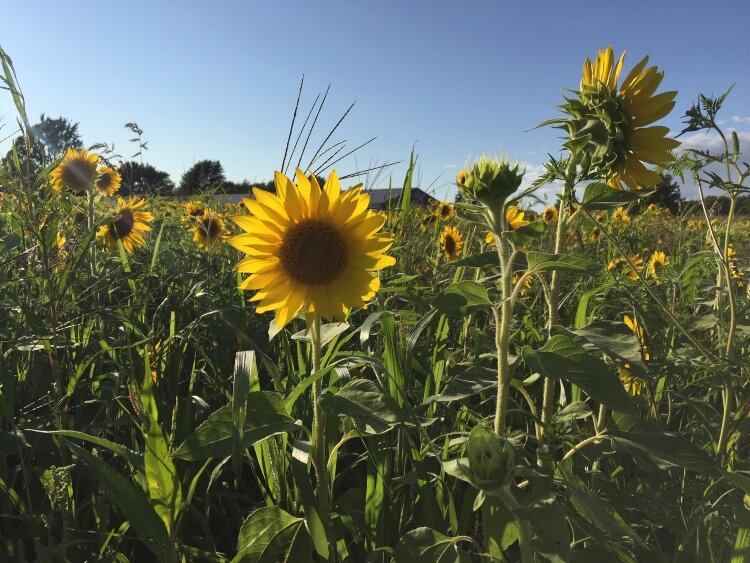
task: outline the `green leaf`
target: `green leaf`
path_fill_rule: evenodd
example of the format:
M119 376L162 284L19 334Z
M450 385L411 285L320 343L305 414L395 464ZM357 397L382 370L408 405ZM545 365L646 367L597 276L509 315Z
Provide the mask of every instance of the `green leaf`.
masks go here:
M69 448L102 483L107 490L113 502L117 505L136 533L153 552L161 559L171 560L169 549L170 543L166 526L149 501L148 497L144 491L136 486L130 479L123 476L106 463L79 446L66 441Z
M394 553L394 563L470 563L471 559L468 554L458 549L456 544L460 541L465 541L469 539L465 537L452 538L426 527L420 527L405 534L396 546Z
M177 449L172 456L192 461L215 457L230 457L233 451L233 418L231 405L226 405L213 413ZM268 392L252 392L248 394L246 419L243 432L242 449L246 448L273 435L297 430L297 426L292 418L288 416L284 410L282 400L277 394Z
M434 298L433 305L441 312L445 314L463 316L478 310L486 309L492 306L485 286L476 282L470 281L461 281L450 285Z
M496 250L491 250L474 255L468 256L458 260L448 263L449 266L472 268L495 267L499 268L499 258ZM514 271L522 271L527 269L527 262L525 253L518 253L515 258L513 264Z
M251 513L242 525L238 536L237 555L231 562L236 563L294 563L304 561L312 561L312 548L309 536L301 518L292 516L280 508L273 507L259 509Z
M519 536L519 527L515 517L508 509L502 500L493 496L487 496L484 501L481 508L482 512L482 527L484 534L484 543L490 555L502 560L502 555L505 550L518 540Z
M750 560L750 529L746 528L740 528L738 531L731 558L730 563L744 563Z
M532 528L533 536L531 545L534 552L545 557L552 563L567 563L570 559L570 530L564 512L562 504L553 497L537 501L524 511Z
M320 334L321 346L324 346L333 340L337 336L345 332L350 326L347 322L336 322L334 323L330 323L322 324L320 328ZM291 336L292 339L310 343L312 342L310 335L309 328L296 333Z
M587 404L581 401L574 401L565 407L553 417L553 422L558 423L586 418L593 415L593 412Z
M718 478L724 475L715 461L707 454L699 449L683 436L677 433L664 431L654 425L649 425L646 432L627 432L615 430L610 431L613 447L618 450L627 453L636 457L645 456L655 463L660 469L667 469L676 467L699 473L711 477Z
M328 541L324 525L318 513L312 485L309 478L308 463L311 446L308 442L295 441L293 445L292 458L291 462L293 477L299 491L305 514L305 521L317 553L326 560L329 556Z
M400 423L405 423L408 419L406 414L398 405L395 400L382 389L376 382L365 379L355 379L347 384L334 394L327 390L319 399L322 408L328 412L335 413L340 416L351 416L358 431L370 434L380 434L388 431Z
M543 234L546 230L546 225L541 221L534 221L517 229L503 232L502 235L507 239L513 242L516 247L522 247L528 245Z
M636 201L653 193L654 190L627 190L614 188L605 183L597 182L588 185L585 189L581 203L583 207L589 210L598 210L618 207L624 204Z
M76 431L68 430L45 431L32 429L27 429L27 431L38 433L51 434L71 438L83 440L107 449L123 457L135 468L140 471L144 471L144 464L143 455L126 447L102 438Z
M602 266L594 262L574 256L565 254L552 254L533 251L527 252L528 272L552 271L553 270L583 273L593 275L602 270Z
M602 359L588 352L580 345L567 336L553 335L542 348L536 351L527 346L522 349L521 356L529 368L554 379L569 381L577 385L594 399L615 410L627 413L635 412L628 396L612 367L607 365Z
M497 375L496 370L479 366L465 366L457 365L460 375L449 380L439 395L433 397L432 400L439 402L448 402L462 399L479 394L497 385ZM466 369L459 369L462 367Z

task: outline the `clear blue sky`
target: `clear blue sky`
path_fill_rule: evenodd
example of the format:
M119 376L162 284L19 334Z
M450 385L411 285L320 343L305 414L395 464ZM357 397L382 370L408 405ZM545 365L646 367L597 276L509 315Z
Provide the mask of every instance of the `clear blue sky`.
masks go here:
M351 102L358 102L333 139L347 139L351 148L375 135L378 140L336 167L344 174L377 162L407 159L413 145L420 159L419 184L447 195L458 167L482 153L503 152L527 162L532 171L560 146L556 129L528 130L540 121L555 116L564 89L578 86L583 59L609 44L628 51L626 69L647 54L665 73L662 89L678 89L677 107L665 123L679 132L680 117L701 92L717 94L736 82L723 114L727 127L734 127L750 141L750 53L747 48L747 23L750 19L750 1L706 2L693 1L561 2L488 0L456 1L355 0L223 1L135 1L69 5L39 0L5 3L0 44L14 60L31 117L62 115L78 123L85 144L112 142L120 155L131 155L125 121L137 121L150 145L144 160L170 173L175 181L198 159L220 159L230 180L266 181L280 165L300 77L305 73L304 109L330 82L332 89L312 143L319 142ZM1 139L14 127L15 117L7 92L0 92ZM394 168L393 185L401 185L404 165Z

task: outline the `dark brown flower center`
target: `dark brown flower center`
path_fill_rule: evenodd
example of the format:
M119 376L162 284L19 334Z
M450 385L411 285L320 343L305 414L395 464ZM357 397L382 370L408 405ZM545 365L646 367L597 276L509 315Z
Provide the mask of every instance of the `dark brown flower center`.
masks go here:
M210 216L201 220L202 228L206 235L208 241L212 241L219 237L222 231L222 225L213 217Z
M291 227L286 233L281 246L280 255L282 265L291 277L298 282L309 285L320 285L328 283L337 277L346 266L348 254L345 242L338 230L332 225L324 221L309 219Z
M110 224L109 231L110 235L115 239L121 239L130 234L133 229L135 222L134 216L130 210L125 209L121 211L117 219Z
M108 172L104 172L98 176L95 183L97 188L101 190L107 190L112 184L112 175Z
M93 183L95 176L95 171L89 162L82 160L71 160L64 164L63 173L62 175L64 184L70 187L77 188L85 188L89 186Z
M455 253L454 252L456 248L456 242L453 238L452 236L446 236L444 240L444 245L445 251L449 254Z

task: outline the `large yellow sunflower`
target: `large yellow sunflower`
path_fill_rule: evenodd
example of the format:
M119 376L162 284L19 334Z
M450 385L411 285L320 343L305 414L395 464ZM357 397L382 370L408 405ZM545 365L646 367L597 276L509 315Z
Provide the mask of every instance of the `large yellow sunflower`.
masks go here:
M649 57L645 57L620 81L625 52L615 61L613 49L609 47L599 51L593 63L586 57L577 100L570 100L562 108L573 117L565 123L571 137L566 146L581 156L580 163L586 172L603 177L611 184L618 187L625 185L631 188L657 185L661 180L659 174L647 168L643 163L662 164L673 159L670 151L679 146L679 142L668 137L668 127L650 125L668 114L674 106L677 92L672 91L655 94L664 76L655 65L646 69Z
M258 301L256 312L275 311L277 328L283 327L302 310L309 317L319 315L328 320L343 320L351 307L362 307L374 297L380 286L377 271L395 264L395 259L384 254L393 244L393 236L380 232L387 218L368 209L369 197L359 186L341 193L338 176L332 172L322 189L313 175L309 180L299 168L296 174L297 185L279 171L275 175L276 195L254 188L255 200L245 199L245 205L252 215L239 215L231 219L246 232L229 239L229 243L248 255L236 266L240 272L251 274L240 285L240 289L257 290L251 301Z
M89 153L85 148L79 151L69 147L64 157L60 163L51 173L53 190L60 192L63 188L68 188L78 192L90 189L93 185L96 178L99 156L95 153Z
M117 241L121 240L127 253L131 253L135 248L145 244L144 233L150 230L149 222L153 220L153 214L142 210L145 205L145 201L136 197L126 199L118 198L118 207L113 221L99 228L96 236L103 237L106 247L113 252L117 247Z
M454 226L446 226L442 231L439 238L439 242L440 248L446 258L451 261L456 260L461 257L463 248L463 240L459 231Z
M210 210L206 210L203 215L195 219L191 228L193 235L193 240L197 246L206 250L213 248L219 243L227 239L229 234L225 227L224 219L218 214Z
M199 201L189 201L185 203L185 214L183 217L183 222L190 224L197 219L203 215L208 210L205 204Z
M111 196L120 189L122 179L120 174L113 168L109 166L102 166L97 169L97 175L94 182L95 186L100 193L107 196Z

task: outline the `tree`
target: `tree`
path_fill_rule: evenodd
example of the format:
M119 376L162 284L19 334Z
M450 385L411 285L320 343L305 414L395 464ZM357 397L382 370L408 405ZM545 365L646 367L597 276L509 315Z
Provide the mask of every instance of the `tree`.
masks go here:
M149 164L145 164L135 161L132 161L121 164L118 170L122 177L122 181L120 192L123 195L137 194L166 195L170 195L174 192L175 186L168 173L158 170Z
M679 213L680 208L684 200L681 195L679 186L670 174L661 173L662 182L657 185L654 193L641 201L639 211L646 208L652 203L668 209L673 214Z
M201 160L195 164L183 174L179 186L179 192L186 194L194 194L218 187L226 181L223 168L219 161L209 160Z
M30 127L29 133L32 142L29 152L26 146L26 139L23 135L13 139L13 145L24 169L28 154L31 158L31 167L33 172L37 173L56 159L68 148L82 149L83 145L78 129L78 123L73 123L64 117L52 118L47 117L42 113L39 122ZM3 165L9 164L13 158L13 148L3 157Z

